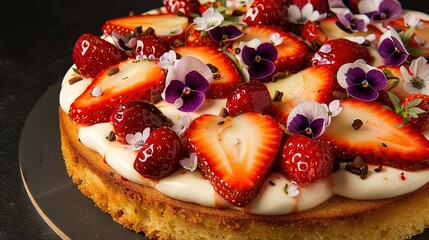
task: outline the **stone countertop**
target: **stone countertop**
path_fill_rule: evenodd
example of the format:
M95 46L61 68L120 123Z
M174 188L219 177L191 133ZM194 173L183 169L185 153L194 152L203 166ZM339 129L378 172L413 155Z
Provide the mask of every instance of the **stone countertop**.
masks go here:
M23 1L9 1L0 8L0 16L0 140L0 239L55 239L59 238L43 220L32 205L26 192L20 175L18 150L21 131L27 116L39 98L53 85L61 80L66 70L72 65L71 54L75 42L80 35L87 32L95 34L101 34L101 26L109 18L126 16L131 11L139 13L162 5L162 0L123 0L119 1L101 0L53 0L35 1L25 0ZM408 0L403 3L404 8L413 9L429 13L429 1Z

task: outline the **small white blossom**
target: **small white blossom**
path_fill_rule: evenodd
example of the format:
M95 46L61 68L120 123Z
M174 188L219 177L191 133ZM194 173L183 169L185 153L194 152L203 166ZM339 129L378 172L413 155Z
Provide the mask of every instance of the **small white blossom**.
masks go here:
M214 10L214 8L210 7L202 14L202 17L198 17L194 18L194 23L197 24L196 30L203 30L208 31L220 25L224 20L224 18L222 14Z
M342 109L342 108L340 105L340 101L336 99L330 102L329 105L325 104L322 104L322 105L326 110L328 113L328 120L326 124L326 126L329 126L331 122L332 118L337 116L341 113Z
M126 140L129 145L124 146L125 149L128 150L137 150L141 149L150 134L150 128L148 127L144 129L143 132L137 132L134 134L127 134L126 136Z
M272 33L274 34L270 34L270 40L272 44L276 46L282 44L283 42L283 38L279 36L281 35L278 33Z
M330 53L332 50L332 46L329 44L324 44L320 47L319 51L323 53Z
M420 22L420 18L419 18L415 15L411 13L407 13L404 17L404 22L407 27L414 27L418 26Z
M293 4L288 7L288 14L289 12L288 18L289 22L297 24L303 24L308 21L319 21L325 18L326 18L327 14L326 13L320 14L318 10L314 11L312 3L308 3L304 5L302 9L301 9L296 5Z
M405 66L401 66L400 69L401 74L404 80L404 90L411 94L416 93L424 94L429 95L429 65L424 57L422 56L414 60L413 60L408 70Z
M188 169L186 170L192 171L192 172L196 170L198 161L197 157L195 153L192 153L189 158L185 158L179 161L179 162L183 168Z
M189 128L191 121L191 117L189 113L186 113L180 117L180 122L179 124L175 124L171 127L173 131L174 131L179 135L177 136L182 136L187 129Z
M175 64L177 60L177 56L175 51L171 50L162 55L159 59L158 66L162 68L163 69L167 70Z

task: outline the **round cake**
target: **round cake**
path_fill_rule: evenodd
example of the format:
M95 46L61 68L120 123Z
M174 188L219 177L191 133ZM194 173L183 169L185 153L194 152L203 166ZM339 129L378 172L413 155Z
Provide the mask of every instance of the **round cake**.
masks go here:
M66 73L61 87L59 113L62 151L68 173L81 191L121 225L154 239L405 239L423 232L429 225L429 139L429 65L426 59L429 55L428 16L422 13L404 10L397 0L357 1L286 0L220 1L164 0L164 7L147 13L108 20L102 27L103 36L84 33L75 44L72 57L75 64Z

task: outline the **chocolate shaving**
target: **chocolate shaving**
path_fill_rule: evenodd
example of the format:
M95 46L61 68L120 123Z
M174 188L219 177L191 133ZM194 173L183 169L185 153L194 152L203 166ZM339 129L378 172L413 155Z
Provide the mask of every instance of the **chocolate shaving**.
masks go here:
M241 16L245 14L246 13L240 10L235 9L235 11L234 9L231 15L234 16Z
M155 104L162 100L162 96L159 94L155 95L151 95L151 99L150 99L153 104Z
M116 140L116 136L114 132L112 131L111 130L106 138L107 140L111 142Z
M217 67L209 63L205 64L209 67L212 73L217 73L219 70Z
M217 73L215 74L213 74L213 79L216 80L220 79L221 77L221 75Z
M347 98L347 94L343 92L339 91L333 91L333 96L338 99L343 100Z
M363 124L363 121L359 119L355 119L351 125L353 128L353 129L357 130L361 128Z
M368 40L365 40L361 45L365 47L369 47L371 44L372 43Z
M281 102L282 99L284 94L283 92L276 90L273 98L273 102Z
M136 28L135 26L134 32L135 36L139 36L139 35L143 34L143 30L142 26L137 26Z
M272 186L275 186L275 183L273 181L269 180L269 184Z
M226 108L222 108L219 114L219 116L223 117L224 118L228 117L229 115L229 113Z
M151 27L148 27L145 31L144 33L150 35L154 35L155 34L155 30Z
M278 80L283 79L291 75L291 72L290 71L286 71L284 72L278 72L273 75L272 80L274 82L276 82Z
M119 72L119 68L117 67L113 67L111 68L105 73L109 76L111 76L117 74Z
M368 171L368 166L363 160L361 157L357 157L353 162L346 163L345 170L353 174L360 176L361 179L365 179L367 177Z
M376 172L380 172L382 169L382 165L379 165L378 167L373 170Z
M77 77L74 77L68 80L70 85L71 85L82 80L83 80L83 78L79 76L75 76Z

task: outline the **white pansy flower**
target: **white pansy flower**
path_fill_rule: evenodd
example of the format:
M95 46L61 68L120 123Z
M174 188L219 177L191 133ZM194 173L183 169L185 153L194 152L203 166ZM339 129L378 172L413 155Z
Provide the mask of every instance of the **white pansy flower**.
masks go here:
M220 25L224 20L224 18L222 14L214 10L214 8L210 7L202 14L202 17L196 17L193 22L197 25L196 30L204 31L208 31Z
M304 5L302 9L301 9L296 5L293 4L288 7L288 14L289 12L288 18L289 22L297 24L303 24L308 21L319 21L325 18L326 18L327 14L326 13L320 14L318 10L314 11L312 3L308 3Z
M412 61L412 62L408 69L404 66L400 66L400 72L404 79L404 90L411 94L416 93L424 94L429 95L429 64L427 64L427 60L422 56Z

